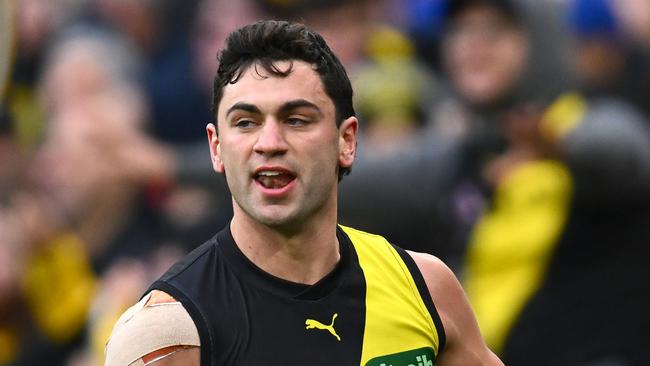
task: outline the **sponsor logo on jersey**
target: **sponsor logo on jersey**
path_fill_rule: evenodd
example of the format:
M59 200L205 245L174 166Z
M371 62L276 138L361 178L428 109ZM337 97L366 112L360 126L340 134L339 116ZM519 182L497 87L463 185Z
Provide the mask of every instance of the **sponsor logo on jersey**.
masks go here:
M305 323L306 327L307 330L311 329L315 329L326 330L339 341L341 341L341 339L337 333L334 327L334 322L338 315L337 313L334 313L331 322L328 326L316 320L312 319L306 319Z
M368 361L365 366L433 366L435 358L433 349L429 347L426 347L417 349L376 357Z

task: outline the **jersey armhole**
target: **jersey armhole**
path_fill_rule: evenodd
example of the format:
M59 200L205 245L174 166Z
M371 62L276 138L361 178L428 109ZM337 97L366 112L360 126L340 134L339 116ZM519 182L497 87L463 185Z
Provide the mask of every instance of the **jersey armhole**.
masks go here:
M411 256L402 248L395 245L391 244L398 253L410 272L420 295L426 307L429 312L438 333L439 343L437 358L442 352L446 343L446 337L444 328L440 317L437 310L425 281L417 265Z
M155 281L147 291L148 293L154 290L159 290L167 293L173 297L182 304L194 322L199 334L200 344L200 364L203 366L212 366L212 353L213 337L209 330L208 324L206 319L196 305L183 292L167 282L159 281Z

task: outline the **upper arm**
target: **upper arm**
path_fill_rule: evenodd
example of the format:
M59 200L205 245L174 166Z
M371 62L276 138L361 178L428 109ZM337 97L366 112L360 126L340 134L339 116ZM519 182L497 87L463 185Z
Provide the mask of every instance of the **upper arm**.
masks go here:
M441 354L437 364L445 366L461 365L465 366L478 365L503 365L501 361L492 353L486 345L480 333L478 325L470 305L460 284L451 270L441 261L431 255L413 252L409 252L420 270L424 278L442 322L446 336L446 345Z
M106 357L105 366L137 366L144 365L167 366L179 365L200 366L199 337L197 329L188 313L179 302L169 295L160 291L153 291L148 294L138 303L126 311L117 322L106 346Z

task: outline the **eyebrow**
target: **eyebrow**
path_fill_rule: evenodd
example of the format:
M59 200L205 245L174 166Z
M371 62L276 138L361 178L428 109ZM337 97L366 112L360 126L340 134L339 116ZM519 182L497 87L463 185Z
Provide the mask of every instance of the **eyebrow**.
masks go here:
M303 99L296 99L285 103L279 108L278 113L286 113L294 109L304 107L312 109L316 111L317 113L322 114L321 110L318 106L311 102L307 100ZM243 111L258 114L262 114L261 110L255 105L247 103L241 102L237 102L226 111L226 117L228 117L232 112L237 111Z
M229 108L226 113L226 117L227 117L233 112L239 110L257 114L261 114L261 113L260 109L256 106L252 104L240 102L238 102Z
M304 99L297 99L284 103L279 109L278 113L286 113L294 109L305 107L315 110L320 116L322 113L321 109L313 103Z

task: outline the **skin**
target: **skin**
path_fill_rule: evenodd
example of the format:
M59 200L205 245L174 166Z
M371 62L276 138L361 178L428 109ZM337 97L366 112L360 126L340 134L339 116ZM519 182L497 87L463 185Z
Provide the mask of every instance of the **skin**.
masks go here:
M290 75L286 78L262 77L250 68L237 83L227 86L218 111L218 127L210 124L207 129L214 170L225 174L233 196L234 214L231 227L236 243L249 243L240 247L246 256L262 269L276 276L292 281L313 284L332 270L339 258L336 235L337 179L337 166L350 167L354 160L358 122L355 117L347 118L337 130L334 120L334 105L325 93L319 77L307 63L295 61ZM453 274L440 260L427 254L411 253L424 276L442 319L447 335L447 345L437 364L445 366L464 365L503 365L483 343L476 321L461 287ZM296 177L290 189L280 195L270 195L254 181L253 172L260 166L280 166L293 172ZM143 358L146 364L162 354L169 356L152 363L158 366L182 364L199 366L199 349L179 346L159 350ZM169 295L155 290L148 304L175 301ZM297 100L306 101L317 107L303 106L286 110L287 103ZM280 67L288 67L288 63L280 63ZM258 109L253 113L250 104Z

